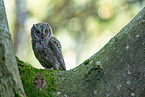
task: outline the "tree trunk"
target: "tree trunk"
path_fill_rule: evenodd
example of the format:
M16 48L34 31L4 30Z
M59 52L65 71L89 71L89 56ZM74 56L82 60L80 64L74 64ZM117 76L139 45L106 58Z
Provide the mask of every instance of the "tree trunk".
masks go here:
M14 54L13 45L10 33L8 26L8 25L5 9L3 0L0 0L0 97L25 97L25 95L21 81L16 61Z
M144 59L145 55L143 49L144 51L145 35L145 8L127 25L115 36L105 45L102 49L87 60L85 61L77 67L71 70L65 71L52 70L36 69L25 63L21 61L17 58L17 63L18 61L21 76L24 86L25 91L28 97L37 97L35 96L47 97L52 96L57 97L55 96L64 97L109 97L129 97L133 96L138 97L145 97L145 63Z
M14 1L16 2L16 19L14 29L15 33L14 31L13 43L14 41L14 50L15 54L18 54L19 53L19 49L23 49L19 47L19 44L23 44L24 40L23 36L27 36L22 32L25 32L24 23L25 25L26 18L28 17L28 13L29 12L25 11L26 12L22 11L21 7L23 3L23 7L26 7L23 9L27 10L26 0L18 0Z

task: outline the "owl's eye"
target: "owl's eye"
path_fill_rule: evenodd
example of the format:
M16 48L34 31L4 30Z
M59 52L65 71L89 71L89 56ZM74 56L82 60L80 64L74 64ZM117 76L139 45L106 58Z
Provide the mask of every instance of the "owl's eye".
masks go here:
M39 35L40 33L40 32L36 30L36 34Z
M45 33L45 34L49 32L48 31L46 28Z

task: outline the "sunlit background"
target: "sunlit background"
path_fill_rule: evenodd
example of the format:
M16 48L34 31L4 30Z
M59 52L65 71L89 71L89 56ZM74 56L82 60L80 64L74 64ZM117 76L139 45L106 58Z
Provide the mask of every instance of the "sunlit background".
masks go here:
M143 8L145 4L145 0L4 0L9 24L10 30L14 44L14 48L16 56L17 56L22 60L29 63L37 68L42 68L42 67L34 56L31 45L30 29L34 23L43 22L49 23L51 26L54 34L60 41L62 45L62 49L64 58L66 64L67 70L71 69L75 67L81 63L86 59L90 57L98 51L117 33Z

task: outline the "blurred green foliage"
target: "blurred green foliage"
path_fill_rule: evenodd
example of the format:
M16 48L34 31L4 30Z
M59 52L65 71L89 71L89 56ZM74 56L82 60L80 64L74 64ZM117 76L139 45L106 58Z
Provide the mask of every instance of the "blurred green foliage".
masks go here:
M78 64L92 55L101 49L110 39L112 37L132 19L145 5L145 1L141 0L14 0L8 1L10 0L5 0L6 7L9 25L10 25L10 30L13 38L15 51L16 55L21 59L30 63L35 67L40 68L40 66L34 55L32 51L31 44L30 31L32 24L40 22L46 22L50 24L52 28L54 34L60 41L62 45L62 49L65 61L68 69L74 68Z

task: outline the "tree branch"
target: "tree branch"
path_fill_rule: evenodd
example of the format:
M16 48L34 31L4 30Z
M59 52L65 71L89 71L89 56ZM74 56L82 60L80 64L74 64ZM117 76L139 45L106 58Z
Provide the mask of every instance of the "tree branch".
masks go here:
M115 36L98 52L77 67L71 70L65 71L52 70L36 69L27 65L23 65L26 63L21 62L17 57L17 62L18 62L22 80L26 94L31 97L34 96L46 96L73 97L109 97L119 97L117 96L126 97L134 96L139 97L143 97L145 92L145 88L144 90L145 84L145 67L144 54L143 49L144 51L145 35L144 36L145 28L145 8L138 13L138 15L127 25Z

